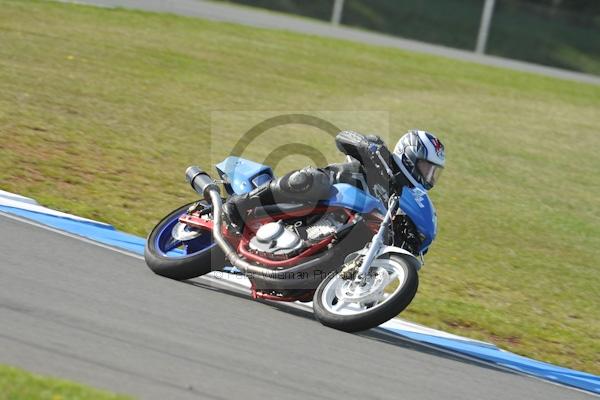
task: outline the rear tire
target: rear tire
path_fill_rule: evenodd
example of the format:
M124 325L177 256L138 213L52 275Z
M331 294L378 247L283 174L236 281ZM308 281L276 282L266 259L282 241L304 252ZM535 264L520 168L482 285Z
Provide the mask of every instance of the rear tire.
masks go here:
M160 240L162 235L170 235L170 231L169 226L173 225L180 215L184 214L187 210L194 202L181 207L173 211L160 221L152 231L147 240L144 253L144 257L147 265L153 272L161 276L176 280L185 280L194 278L208 273L214 270L220 270L225 264L226 259L219 246L215 244L212 238L212 232L208 231L203 232L202 235L208 235L194 240L201 241L201 243L190 241L190 245L195 245L199 247L197 251L179 256L173 256L163 252L160 248Z
M418 274L415 268L401 256L392 254L383 258L378 258L375 262L385 262L394 264L394 268L401 268L404 274L403 282L399 286L385 301L363 310L357 310L355 314L345 314L341 312L332 312L333 307L327 303L335 291L335 286L343 283L338 273L333 273L323 280L315 292L313 300L313 308L316 319L324 325L329 327L347 332L354 332L361 331L376 327L385 322L395 317L410 304L418 289Z

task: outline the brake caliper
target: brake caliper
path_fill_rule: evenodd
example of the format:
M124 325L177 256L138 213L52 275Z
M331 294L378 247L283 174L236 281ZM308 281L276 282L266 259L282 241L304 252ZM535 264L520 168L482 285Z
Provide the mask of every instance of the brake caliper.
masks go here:
M342 279L347 280L353 280L355 279L358 272L359 267L361 263L362 257L357 257L345 264L339 274Z

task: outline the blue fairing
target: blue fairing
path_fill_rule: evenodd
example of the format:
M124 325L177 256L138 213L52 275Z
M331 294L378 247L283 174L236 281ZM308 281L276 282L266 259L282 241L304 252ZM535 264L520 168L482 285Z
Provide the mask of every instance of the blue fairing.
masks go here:
M238 157L231 156L215 166L222 179L227 182L225 187L229 194L243 194L249 192L258 186L265 183L274 178L273 172L270 167ZM418 230L424 237L422 244L421 251L425 251L436 237L437 221L435 209L425 189L420 185L412 189L407 187L403 189L400 201L400 207L412 221ZM386 206L378 199L350 184L339 183L333 185L329 199L321 203L326 205L347 208L362 214L366 214L376 210L382 214L386 213Z
M422 243L421 251L426 250L435 238L437 230L437 218L435 209L425 189L420 185L413 188L404 187L402 193L400 201L400 207L412 221L415 225L418 231L425 237Z
M270 167L239 157L231 156L215 166L222 180L226 181L225 188L229 194L236 194L240 195L249 192L255 188L271 180L274 176Z
M351 209L360 213L369 213L377 209L380 213L385 214L386 209L382 203L378 199L359 189L352 185L341 183L333 185L329 199L323 202L323 204Z

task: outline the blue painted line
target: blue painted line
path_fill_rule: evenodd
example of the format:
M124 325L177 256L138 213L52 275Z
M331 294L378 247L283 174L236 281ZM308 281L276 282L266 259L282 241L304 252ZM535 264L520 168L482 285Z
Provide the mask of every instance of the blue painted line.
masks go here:
M587 373L561 367L527 358L502 350L491 344L473 341L448 338L386 327L385 329L398 335L423 343L490 362L514 370L550 381L570 386L593 393L600 394L600 377ZM142 255L144 251L145 239L119 231L112 226L93 222L46 214L18 208L0 205L0 211L26 218L72 234L78 235L101 243L137 254Z

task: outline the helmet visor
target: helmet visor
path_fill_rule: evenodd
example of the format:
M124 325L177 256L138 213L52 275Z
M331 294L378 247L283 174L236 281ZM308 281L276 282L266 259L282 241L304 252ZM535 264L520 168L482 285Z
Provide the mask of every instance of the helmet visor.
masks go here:
M439 178L444 168L440 166L423 159L417 160L417 169L419 173L422 177L424 182L431 187L435 185Z

